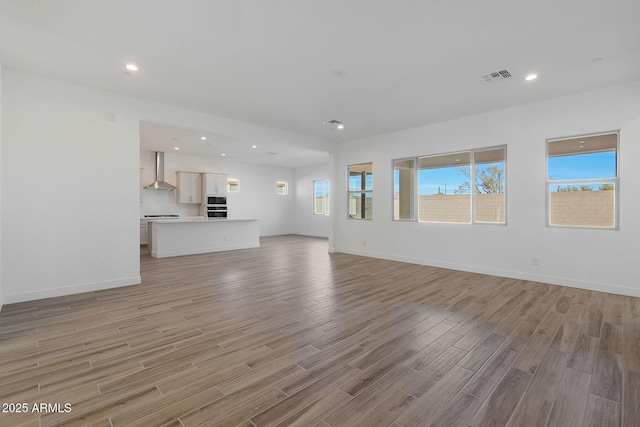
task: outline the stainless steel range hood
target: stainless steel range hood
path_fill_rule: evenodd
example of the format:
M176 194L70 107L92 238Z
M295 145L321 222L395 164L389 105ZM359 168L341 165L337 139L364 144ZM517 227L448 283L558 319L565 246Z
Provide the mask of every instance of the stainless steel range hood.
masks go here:
M156 181L149 185L145 187L145 189L168 190L175 190L176 187L164 181L164 152L156 152Z

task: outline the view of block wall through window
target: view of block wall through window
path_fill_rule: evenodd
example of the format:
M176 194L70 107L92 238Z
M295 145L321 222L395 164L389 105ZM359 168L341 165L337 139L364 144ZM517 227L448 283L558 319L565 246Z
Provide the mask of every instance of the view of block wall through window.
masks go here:
M372 219L373 182L372 163L356 164L348 166L348 194L349 200L348 204L349 214L349 218L358 219Z
M547 224L551 226L568 226L610 228L617 228L618 194L619 177L618 172L618 132L604 134L549 140L547 142Z
M472 150L463 152L396 160L394 162L394 220L414 220L417 212L417 219L424 222L483 223L497 223L504 224L506 220L506 202L505 198L506 184L506 147ZM418 203L416 208L414 201L417 192Z
M284 195L288 194L288 187L287 182L282 181L278 181L277 183L276 181L276 193L279 194Z
M329 180L313 180L314 202L314 214L319 215L329 215Z
M230 193L239 191L239 182L237 178L228 178L227 183L227 191Z

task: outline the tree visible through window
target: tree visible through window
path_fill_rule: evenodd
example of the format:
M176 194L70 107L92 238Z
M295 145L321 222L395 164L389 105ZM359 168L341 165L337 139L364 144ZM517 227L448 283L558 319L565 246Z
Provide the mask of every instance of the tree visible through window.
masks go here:
M416 207L414 201L415 185L417 181L417 217L419 221L426 222L473 223L491 223L504 224L506 220L506 147L499 147L406 159L394 160L394 220L415 219Z

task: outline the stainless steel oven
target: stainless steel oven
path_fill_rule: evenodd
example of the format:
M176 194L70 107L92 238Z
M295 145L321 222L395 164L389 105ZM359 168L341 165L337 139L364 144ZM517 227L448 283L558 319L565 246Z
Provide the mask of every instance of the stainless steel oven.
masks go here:
M207 219L223 218L227 218L227 209L226 205L207 205L206 208L206 213Z
M205 204L208 205L226 205L227 203L227 198L223 196L215 196L207 195L206 198Z

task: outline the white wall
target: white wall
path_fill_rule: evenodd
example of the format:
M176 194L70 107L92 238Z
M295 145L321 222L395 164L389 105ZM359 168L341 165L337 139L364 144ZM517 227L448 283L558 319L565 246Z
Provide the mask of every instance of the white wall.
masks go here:
M3 102L2 97L2 67L0 63L0 166L2 163L1 157L2 149L2 106ZM0 172L0 260L2 259L2 226L1 228L2 220L2 175ZM2 309L4 302L4 294L2 288L2 263L0 262L0 310Z
M238 179L240 192L228 194L228 214L230 218L259 218L261 236L293 233L293 220L294 196L291 191L286 195L276 195L276 181L287 181L290 187L294 184L293 169L289 168L234 162L218 159L195 157L165 153L165 181L176 185L176 171L223 173ZM141 215L159 213L186 215L203 215L198 205L175 204L175 191L144 190L141 208ZM155 171L155 153L141 150L141 165L144 169L144 183L148 184L154 181Z
M326 151L325 142L249 124L48 79L4 68L2 76L2 84L1 233L2 254L0 258L2 289L5 304L98 289L139 283L139 190L140 172L139 121L144 120L186 128L237 135L241 138L258 142L272 141L310 146ZM262 228L265 233L279 233L284 230L276 223L267 222ZM280 210L276 214L286 215L293 210L285 198ZM105 112L115 113L115 122L105 120ZM285 179L294 178L291 171Z
M323 237L329 237L331 216L323 215L315 215L313 211L314 203L314 196L313 181L318 180L330 180L331 175L330 166L328 163L318 165L296 168L294 172L294 184L295 199L294 218L295 234Z
M139 137L138 120L121 113L115 122L104 120L104 111L113 111L118 101L115 96L13 72L5 68L3 77L2 230L2 278L5 303L27 300L136 283L140 283L138 246L133 244L138 234L138 200L137 183L139 179L138 165L139 149L136 143Z
M336 149L334 181L343 185L334 184L334 232L330 250L450 268L640 296L640 284L636 267L640 246L640 198L637 193L640 177L640 91L640 82L625 85L401 131L338 145ZM507 226L392 222L392 159L507 144ZM607 131L620 129L620 231L558 228L546 228L545 220L545 139ZM346 165L373 161L374 175L373 221L347 220ZM532 265L532 257L539 258L540 265Z

